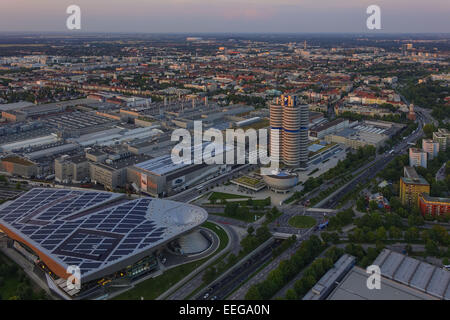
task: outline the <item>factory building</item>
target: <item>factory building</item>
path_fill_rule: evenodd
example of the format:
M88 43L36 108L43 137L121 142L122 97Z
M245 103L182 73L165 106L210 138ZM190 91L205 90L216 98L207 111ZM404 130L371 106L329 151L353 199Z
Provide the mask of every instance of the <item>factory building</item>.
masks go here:
M26 178L32 178L38 176L39 172L37 164L27 159L21 157L15 156L8 156L0 160L0 166L3 171L8 173L14 175Z
M384 249L378 256L372 264L379 267L381 272L381 285L380 289L369 289L367 285L368 273L360 267L354 266L332 292L327 299L330 300L450 300L450 272L438 267L390 250Z

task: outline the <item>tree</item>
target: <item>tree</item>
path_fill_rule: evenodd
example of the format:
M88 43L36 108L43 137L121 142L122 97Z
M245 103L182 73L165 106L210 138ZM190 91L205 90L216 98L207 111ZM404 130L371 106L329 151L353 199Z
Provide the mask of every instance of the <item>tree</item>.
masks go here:
M298 298L297 294L296 293L293 289L289 289L286 293L286 297L285 295L286 300L297 300Z
M436 243L430 239L426 241L425 248L427 254L433 256L438 256L439 254L439 249Z
M327 232L323 232L321 235L322 238L325 243L334 242L332 243L337 243L339 241L339 237L338 233L335 232L331 233Z
M332 247L326 251L325 255L326 257L331 259L333 261L331 262L335 262L344 254L344 250L335 246Z
M410 243L414 241L419 239L419 230L415 227L410 227L405 233L404 237L406 242Z
M378 208L378 203L375 201L370 201L369 204L369 208L372 212L377 210L379 207Z
M208 282L208 283L214 280L217 274L217 271L215 267L209 267L211 268L207 268L204 273L202 279L204 282Z
M253 226L249 226L247 230L248 234L251 235L252 235L254 231L255 231Z
M423 126L423 130L426 138L432 138L433 132L437 131L436 126L435 128L434 124L430 123L431 124L426 124Z
M256 238L260 241L264 241L268 239L271 235L271 234L267 226L262 226L256 230Z
M392 239L400 239L402 236L402 231L398 228L394 226L391 226L389 229L389 237Z
M263 299L261 295L257 286L253 285L254 286L251 286L245 296L245 299L248 300L261 300Z
M424 224L424 220L422 216L420 215L413 214L408 217L408 225L411 227L416 226L420 226Z
M362 243L364 240L364 234L362 230L363 229L357 228L356 227L353 231L353 233L349 234L349 238L351 242Z
M366 201L364 197L360 197L360 199L359 197L356 203L356 206L357 210L362 212L366 211Z
M367 242L372 243L376 241L377 240L377 236L375 232L371 231L367 232L367 233L365 237Z
M24 283L20 283L17 288L16 295L22 300L31 300L33 296L33 292L31 287L28 284Z
M299 297L301 297L306 294L308 290L307 285L305 278L301 278L300 280L296 281L294 285L294 289L296 293Z
M386 239L387 238L387 234L386 229L382 226L383 227L379 227L376 231L376 240L381 241Z

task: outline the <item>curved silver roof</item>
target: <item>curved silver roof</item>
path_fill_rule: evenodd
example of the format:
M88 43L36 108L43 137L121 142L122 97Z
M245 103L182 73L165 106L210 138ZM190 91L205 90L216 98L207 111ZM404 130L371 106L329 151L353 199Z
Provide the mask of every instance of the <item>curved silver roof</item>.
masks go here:
M17 199L2 206L0 210L0 223L66 269L70 264L80 267L82 279L101 272L104 268L113 269L115 264L133 259L176 237L193 229L207 220L207 214L204 209L183 203L150 198L142 198L134 200L125 200L124 195L106 192L65 189L53 189L35 188Z

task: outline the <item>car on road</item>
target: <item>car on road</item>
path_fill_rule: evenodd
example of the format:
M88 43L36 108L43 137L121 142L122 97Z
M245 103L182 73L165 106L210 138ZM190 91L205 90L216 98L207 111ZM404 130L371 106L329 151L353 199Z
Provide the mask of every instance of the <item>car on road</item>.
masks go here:
M209 297L209 293L206 293L203 297L203 299L207 299Z

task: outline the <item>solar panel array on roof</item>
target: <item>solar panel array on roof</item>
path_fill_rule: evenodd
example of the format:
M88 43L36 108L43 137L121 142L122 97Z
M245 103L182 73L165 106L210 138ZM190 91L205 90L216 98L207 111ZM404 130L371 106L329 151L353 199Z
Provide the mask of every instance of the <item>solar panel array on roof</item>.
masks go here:
M4 206L0 210L0 224L11 230L27 242L56 261L63 266L76 265L80 267L82 276L95 272L118 261L152 248L157 244L167 240L200 224L207 218L206 212L202 209L189 205L163 200L148 198L142 198L130 201L116 201L125 196L120 194L92 191L83 191L63 189L33 189L19 198ZM183 215L186 219L181 224L178 215ZM152 206L152 202L161 204ZM195 215L193 219L186 218ZM172 220L168 219L173 216Z

